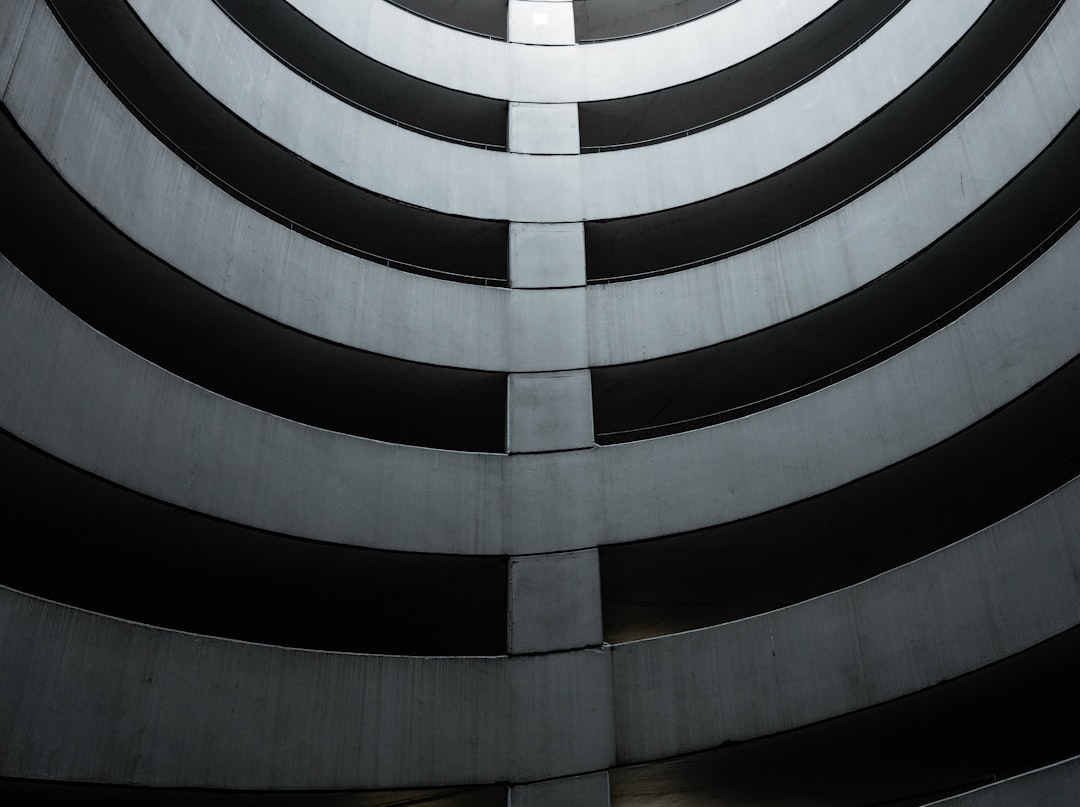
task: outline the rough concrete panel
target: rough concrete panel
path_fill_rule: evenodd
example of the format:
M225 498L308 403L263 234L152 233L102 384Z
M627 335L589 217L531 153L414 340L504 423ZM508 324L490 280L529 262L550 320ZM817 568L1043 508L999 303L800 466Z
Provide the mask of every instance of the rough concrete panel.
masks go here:
M507 422L507 448L510 453L521 453L555 451L588 447L594 444L592 416L591 377L588 369L552 373L510 374L508 378Z
M943 440L1008 403L1080 353L1080 287L1075 281L1075 266L1080 250L1080 228L1075 226L1029 268L961 318L878 365L811 394L743 418L689 432L599 449L602 465L606 540L623 541L671 534L735 520L812 496L904 459Z
M570 157L551 157L537 162L530 155L484 150L435 139L403 129L341 102L281 64L242 32L209 0L170 4L133 0L132 4L152 33L193 78L239 117L306 160L357 185L408 203L444 212L482 218L550 222L616 218L676 207L723 193L778 171L829 144L898 95L935 63L973 23L991 0L956 0L944 6L937 0L912 0L858 48L814 78L776 100L724 124L655 145ZM528 25L537 32L562 29L561 16L569 21L569 42L573 42L572 4L511 0L509 15L511 39L519 22L543 18L551 23ZM524 129L540 138L541 151L547 151L544 135L553 127L533 121ZM562 33L551 38L525 39L543 44L562 43ZM540 117L573 113L569 104L564 113L548 112ZM738 155L732 159L715 160L715 154ZM367 149L359 155L355 143L364 143Z
M1080 592L1076 587L1077 561L1074 536L1080 513L1080 480L1075 480L1041 501L977 534L916 561L852 587L763 615L712 628L613 646L619 763L627 764L674 755L787 730L889 700L964 674L1016 653L1080 624Z
M0 260L0 419L4 429L55 456L138 492L228 520L317 540L408 551L427 546L451 553L524 554L596 546L599 535L597 490L585 481L596 475L595 451L568 452L554 463L545 455L506 456L435 450L384 443L314 428L237 404L161 370L94 331L40 291L5 260Z
M582 223L558 223L552 224L511 222L509 229L509 271L511 286L515 288L547 288L584 286L586 281L585 260L584 227Z
M571 652L510 657L512 690L510 713L507 717L513 744L517 751L511 765L515 773L508 778L512 781L532 781L556 777L544 771L563 769L566 775L606 769L614 765L615 745L610 653L606 650L589 649Z
M537 104L518 102L511 102L509 106L508 123L508 148L512 152L539 154L578 154L580 149L578 113L576 104ZM538 2L556 2L560 0L534 0Z
M600 645L602 638L602 623L598 553L595 548L575 552L517 557L511 557L509 564L509 607L508 646L511 654L545 652Z
M73 609L0 587L0 737L0 776L163 786L239 789L344 789L414 787L554 778L608 767L613 761L610 674L607 652L590 651L519 658L430 658L327 653L242 643L152 628Z
M609 788L607 771L583 776L511 786L509 807L609 807Z
M34 0L11 0L0 5L0 98L6 91L8 81L21 48L23 37L36 4Z
M571 4L562 3L557 5L531 0L509 0L508 17L508 38L509 42L539 45L573 45L575 41L573 10Z
M767 244L720 261L668 275L589 287L590 362L592 366L631 362L687 351L765 328L829 302L880 276L934 241L975 210L1030 162L1050 143L1080 105L1080 9L1070 3L1062 7L1020 63L963 121L902 170L839 210Z
M744 0L695 21L644 36L581 47L534 47L486 39L435 24L381 0L289 0L295 8L351 46L382 63L434 83L490 97L533 102L573 102L635 95L686 82L730 66L763 50L801 28L837 2L833 0L801 0L797 3L768 0Z
M222 295L289 326L346 345L409 360L476 369L523 371L559 370L587 366L583 288L522 293L431 278L392 269L335 250L259 215L202 177L141 126L86 65L42 3L5 101L20 127L75 190L114 225L152 253ZM85 144L92 137L95 147L91 153Z
M941 805L939 807L1016 807L1020 805L1043 806L1080 804L1080 756L1051 765L983 787L973 791L931 803L925 806Z

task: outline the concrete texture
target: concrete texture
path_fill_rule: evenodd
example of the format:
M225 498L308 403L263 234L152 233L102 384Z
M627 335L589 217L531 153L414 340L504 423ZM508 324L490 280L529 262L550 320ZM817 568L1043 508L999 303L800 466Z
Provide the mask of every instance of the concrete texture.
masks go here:
M358 51L410 75L467 92L515 101L568 103L637 94L696 79L747 58L791 34L831 6L837 0L802 0L798 3L769 0L743 0L700 20L643 37L574 47L538 47L487 40L426 21L382 0L289 0L294 7Z
M511 152L538 154L579 154L578 112L576 104L538 104L518 102L510 102L509 107L508 130L508 147ZM553 2L553 0L536 0L536 2Z
M960 675L1031 646L1080 623L1080 595L1075 578L1080 562L1080 549L1073 538L1080 511L1080 482L1075 480L1034 505L965 540L858 585L756 617L712 628L613 646L619 762L625 764L675 755L732 741L768 735L880 703Z
M551 805L560 805L560 807L607 807L609 801L608 774L604 772L576 777L512 786L508 803L510 807L547 807Z
M512 453L548 452L592 447L593 443L593 430L591 412L591 381L588 371L577 370L556 373L510 374L508 378L507 419L507 450Z
M600 645L602 638L602 626L598 550L590 549L576 552L514 557L509 562L508 648L511 654L538 653Z
M513 288L542 288L579 287L585 285L585 252L583 223L541 224L535 223L511 222L509 229L509 263L510 283Z
M598 650L524 657L456 658L332 654L234 642L151 628L65 607L0 587L0 681L7 696L0 701L0 736L17 739L0 745L0 775L11 777L229 789L335 789L411 787L551 778L608 767L613 761L609 656Z
M242 524L322 540L418 551L525 554L576 549L679 532L737 519L819 493L906 458L976 422L1074 357L1080 349L1080 292L1072 277L1080 236L1075 228L1023 274L959 320L877 366L813 394L752 416L689 433L597 449L562 452L567 434L582 437L589 408L568 403L589 401L586 374L510 377L510 450L550 452L496 456L397 446L314 429L232 403L163 372L92 331L38 291L9 265L4 274L4 384L12 393L3 402L0 424L17 436L87 470L144 493Z
M946 7L932 0L913 0L861 46L804 85L747 115L690 136L636 149L548 159L471 148L406 131L341 102L293 72L245 36L211 1L166 4L132 0L132 6L151 32L197 82L257 130L321 168L352 183L400 201L448 213L480 218L549 222L617 218L680 206L732 190L789 166L830 143L894 98L943 56L985 9L990 0L955 0ZM515 128L531 125L542 138L547 119L512 118L511 138L528 142ZM570 6L558 4L522 14L556 15L560 10L572 18ZM356 159L356 142L363 142L379 159ZM740 160L714 160L712 154L737 152ZM802 122L796 128L784 124L797 114ZM872 69L878 64L890 64L888 72ZM727 10L684 26L692 27Z

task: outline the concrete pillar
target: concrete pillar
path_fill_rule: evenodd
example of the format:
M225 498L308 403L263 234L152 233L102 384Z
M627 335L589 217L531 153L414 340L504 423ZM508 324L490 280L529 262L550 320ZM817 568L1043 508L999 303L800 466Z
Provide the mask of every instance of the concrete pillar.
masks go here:
M608 773L604 772L511 786L508 801L510 807L606 807L609 803L609 790Z
M509 594L508 649L511 654L540 653L601 645L602 628L598 550L594 549L530 556L511 557L509 565Z
M583 369L540 373L511 373L508 378L506 446L509 453L531 453L588 448L594 445L591 392L591 377L589 371Z

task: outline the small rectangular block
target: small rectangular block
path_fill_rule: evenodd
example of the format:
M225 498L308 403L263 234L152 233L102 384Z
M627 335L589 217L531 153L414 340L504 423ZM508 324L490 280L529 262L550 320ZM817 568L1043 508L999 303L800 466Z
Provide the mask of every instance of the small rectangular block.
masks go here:
M602 640L602 624L598 551L593 549L545 555L511 557L509 567L509 605L508 646L511 654L546 652L599 645Z
M512 786L510 793L510 807L609 807L609 785L607 771L585 775Z
M508 14L508 38L510 42L541 45L573 45L575 41L575 32L573 12L573 4L568 2L563 3L543 2L543 0L510 0Z
M511 222L509 228L509 263L510 285L515 288L560 288L584 286L586 281L584 231L583 223L535 223Z
M508 113L508 151L516 153L545 154L580 154L579 121L577 103L538 103L510 102Z
M509 453L523 453L568 450L594 446L590 372L585 369L554 372L530 373L511 373L508 378L507 423L507 449Z

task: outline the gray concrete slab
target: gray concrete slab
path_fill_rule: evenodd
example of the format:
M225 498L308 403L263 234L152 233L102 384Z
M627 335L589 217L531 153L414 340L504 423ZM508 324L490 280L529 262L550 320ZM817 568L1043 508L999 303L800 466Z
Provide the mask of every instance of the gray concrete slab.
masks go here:
M507 449L511 454L558 451L593 447L593 430L590 374L586 369L554 373L510 374L508 378L507 411Z
M584 228L582 223L533 223L511 222L509 226L509 265L510 283L513 288L545 288L576 287L585 285L585 257Z
M636 94L695 79L739 62L793 33L832 5L837 0L803 0L797 4L772 0L743 0L697 21L643 37L579 47L540 47L486 40L425 21L383 0L289 0L294 7L357 50L403 72L446 86L477 94L518 101L567 103Z
M602 638L602 621L598 554L596 548L574 552L512 557L509 561L508 651L512 654L538 653L600 645Z
M606 772L575 777L511 786L509 802L510 807L548 807L553 804L562 807L608 807L609 799L608 776Z
M516 658L379 656L323 653L227 641L147 627L69 608L0 587L0 685L6 694L0 702L0 736L15 739L0 750L0 775L7 777L168 787L227 789L373 789L538 780L606 768L614 761L608 654L597 650Z
M1073 536L1080 513L1080 481L1075 480L1048 497L963 541L855 586L760 616L713 628L613 646L616 710L620 717L618 743L620 764L638 762L779 732L887 701L963 674L1024 649L1080 624L1080 594L1075 581L1080 555Z

